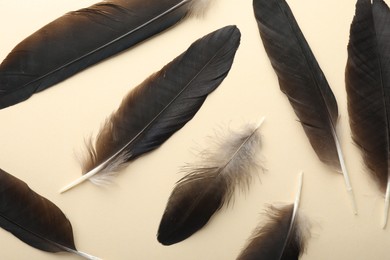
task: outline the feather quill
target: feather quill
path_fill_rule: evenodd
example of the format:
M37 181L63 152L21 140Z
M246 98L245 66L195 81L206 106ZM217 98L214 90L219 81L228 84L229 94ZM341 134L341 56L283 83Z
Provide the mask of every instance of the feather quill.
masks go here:
M253 0L254 11L261 37L266 51L278 78L281 91L286 94L314 150L321 161L330 166L337 171L343 173L347 191L350 196L354 213L358 214L349 176L344 161L340 144L336 132L336 127L338 116L338 110L336 100L325 78L288 5L284 0Z
M304 216L298 211L301 191L302 187L302 173L300 176L298 192L294 203L279 208L271 205L268 212L269 218L269 222L260 228L255 230L246 247L240 254L236 260L298 260L299 256L305 251L307 241L310 236L310 224Z
M227 75L230 69L240 41L240 32L236 26L228 26L207 35L193 43L186 51L168 64L161 70L150 77L128 94L116 112L112 114L98 134L95 144L88 147L88 157L82 165L84 176L62 189L62 193L81 182L94 176L93 180L103 180L111 173L116 172L130 161L141 155L158 147L174 133L186 124L196 113L200 109L208 94L215 90Z
M213 150L207 150L202 152L202 161L184 168L186 174L182 179L178 181L170 196L159 226L157 240L164 245L170 245L186 239L206 225L209 220L224 204L228 204L232 197L235 189L239 187L245 190L248 188L253 172L257 167L256 156L260 146L260 135L258 129L263 121L263 119L255 126L247 126L243 131L235 133L230 133L229 136L218 142L218 146Z
M98 258L79 251L75 247L72 228L71 224L62 211L54 204L45 198L36 193L32 190L22 181L0 169L0 227L10 232L22 241L38 249L49 252L68 252L76 254L87 259L98 260Z
M158 33L175 24L188 14L198 15L203 13L210 0L112 0L98 3L89 7L68 13L41 28L18 44L8 55L0 65L0 109L16 104L25 100L35 93L43 90L106 58L126 49Z
M350 32L350 37L348 47L348 59L345 73L347 96L348 94L348 109L353 140L361 150L366 166L382 192L386 192L385 199L385 205L383 227L385 227L388 218L389 196L390 139L390 29L390 11L386 4L380 0L374 0L372 5L370 0L358 0L356 6L356 12L351 25Z

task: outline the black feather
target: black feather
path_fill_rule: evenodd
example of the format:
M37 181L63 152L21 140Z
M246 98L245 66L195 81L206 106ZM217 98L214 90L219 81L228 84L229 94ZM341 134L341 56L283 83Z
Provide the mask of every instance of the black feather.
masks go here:
M161 70L150 77L128 94L116 112L108 119L98 135L95 145L89 146L89 156L83 165L84 179L95 174L100 173L96 178L105 177L108 173L117 171L128 162L145 153L158 147L174 133L185 125L196 113L202 105L209 93L216 89L229 72L240 41L240 31L234 26L227 26L201 38L191 45L188 50L176 58Z
M381 191L385 192L388 184L390 152L390 60L390 10L382 0L374 0L373 4L368 0L358 0L356 6L356 12L350 30L350 37L348 47L348 59L345 73L347 96L348 94L348 109L353 140L358 146L361 149L364 161L372 176L377 183Z
M236 189L240 188L244 191L248 190L251 179L258 167L256 156L260 146L260 135L258 131L259 124L256 126L245 127L242 131L230 134L217 143L216 147L206 149L201 152L201 158L200 162L190 164L184 167L185 176L178 181L170 196L159 226L157 237L158 241L165 245L170 245L181 241L189 237L206 225L212 216L225 205L229 203ZM213 140L218 140L218 137L214 137Z
M376 32L370 0L358 0L356 7L356 14L351 26L350 39L348 46L348 59L346 69L346 88L348 96L348 108L350 120L350 124L354 140L362 150L365 162L378 183L382 192L386 190L389 160L389 142L390 96L390 68L389 64L390 58L390 47L387 52L383 53L380 47L385 47L382 45L388 45L390 41L381 38L383 31ZM387 26L388 33L390 31L390 27Z
M354 212L357 213L351 186L336 132L336 127L338 116L338 109L336 100L321 69L318 64L295 19L291 10L285 0L253 0L254 11L262 40L266 51L273 67L277 75L281 91L286 94L314 150L321 161L330 166L337 171L343 173L347 189L352 199Z
M0 227L10 232L18 238L31 246L44 251L51 252L71 252L84 257L97 260L98 258L88 255L82 252L77 251L74 243L72 227L71 224L62 211L54 204L50 201L36 193L28 187L26 183L0 169Z
M307 239L309 235L307 227L305 227L306 223L302 223L303 221L298 218L293 219L294 205L292 204L279 208L272 206L269 208L268 213L269 221L262 227L255 231L250 241L243 251L240 254L237 260L298 260L299 257L305 250Z
M31 35L17 45L7 56L0 66L0 109L13 105L25 100L35 93L43 90L102 60L154 35L175 24L186 15L198 0L113 0L98 3L89 7L68 13L48 24Z

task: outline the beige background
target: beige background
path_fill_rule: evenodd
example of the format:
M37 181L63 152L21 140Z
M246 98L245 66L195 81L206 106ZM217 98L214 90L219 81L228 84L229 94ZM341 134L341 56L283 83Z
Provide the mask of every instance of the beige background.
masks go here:
M383 196L365 172L359 152L350 138L344 81L344 71L347 55L346 49L350 23L354 14L355 0L292 0L288 1L338 100L340 115L339 134L357 200L359 215L353 216L341 174L334 173L319 161L312 149L285 96L280 92L277 80L261 43L250 0L215 0L204 19L188 19L162 34L93 67L17 105L0 111L0 167L28 183L36 191L56 203L67 215L73 226L76 245L79 249L108 260L127 259L147 260L152 259L210 260L235 259L255 226L264 219L262 213L268 203L287 203L293 201L299 170L305 172L301 209L313 223L313 237L309 240L307 251L301 259L320 260L351 259L355 260L374 259L390 259L390 227L385 230L380 229L383 206ZM117 107L126 93L183 51L195 40L210 32L228 24L236 24L243 35L231 72L218 89L210 95L194 119L159 148L135 161L122 171L111 186L99 188L88 182L61 196L57 190L81 174L75 154L82 150L84 138L96 133L104 119ZM194 148L204 146L207 139L217 128L236 127L265 115L267 119L261 129L264 142L262 153L266 173L259 172L259 178L255 178L247 194L238 194L233 206L221 210L206 227L182 243L167 247L160 245L156 239L156 232L168 197L175 183L181 176L177 170L185 163L196 159ZM37 29L66 12L91 5L96 0L33 0L0 1L0 61L19 42ZM55 255L39 251L23 243L6 231L0 229L0 259L80 259L67 253Z

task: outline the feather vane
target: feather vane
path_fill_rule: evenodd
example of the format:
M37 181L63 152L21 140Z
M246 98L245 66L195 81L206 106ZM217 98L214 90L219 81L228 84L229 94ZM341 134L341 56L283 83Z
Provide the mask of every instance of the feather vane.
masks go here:
M93 176L98 182L106 177L108 173L117 172L131 160L158 147L173 134L187 123L199 110L209 93L215 90L227 75L230 69L240 41L240 32L236 26L228 26L207 35L193 43L185 52L168 64L161 70L150 77L128 94L116 112L112 114L100 131L94 145L88 147L88 157L82 165L84 176L61 190L62 192Z
M157 0L153 1L135 0L112 0L98 3L89 7L68 13L41 28L18 44L8 55L0 65L0 109L16 104L27 99L32 95L49 87L102 60L128 48L158 33L175 24L189 13L196 14L203 13L210 0Z
M260 135L258 129L263 120L261 120L259 124L255 126L251 125L244 128L241 132L233 133L219 142L214 150L206 150L201 152L202 158L201 162L189 165L183 168L186 174L182 179L178 181L170 196L159 226L157 240L164 245L170 245L181 241L189 237L206 225L209 220L224 204L228 204L232 197L235 189L238 187L244 190L248 188L254 171L258 168L256 161L256 156L260 146Z
M318 64L295 19L291 10L285 0L253 0L254 11L262 41L272 65L277 75L281 91L287 96L314 150L321 161L330 166L337 171L343 173L347 190L351 200L354 213L357 214L357 209L348 173L344 161L339 141L336 132L336 127L338 116L337 102L331 90L323 73Z

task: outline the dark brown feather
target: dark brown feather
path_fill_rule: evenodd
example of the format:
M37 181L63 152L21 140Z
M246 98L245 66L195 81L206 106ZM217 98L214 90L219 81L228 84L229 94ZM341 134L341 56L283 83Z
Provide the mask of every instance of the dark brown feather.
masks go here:
M314 150L322 161L339 171L341 170L335 139L334 130L338 117L338 110L336 101L323 73L320 68L293 15L287 3L283 0L253 0L255 15L261 37L266 51L273 67L278 77L280 88L287 96L307 135Z
M382 192L385 192L387 184L389 171L390 147L390 73L390 13L388 8L384 2L375 0L372 7L370 0L358 0L356 6L356 13L351 25L350 34L350 38L348 46L348 59L346 67L346 88L348 96L348 109L353 139L361 150L366 165L379 186Z
M268 210L267 214L269 218L268 222L263 226L255 231L247 246L240 254L237 260L297 260L301 254L305 251L308 235L307 224L302 222L298 216L292 224L294 208L293 204L279 208L272 206Z
M89 257L85 254L76 250L73 237L73 233L71 224L62 211L53 203L30 189L27 184L13 176L0 169L0 227L10 232L18 238L29 245L41 250L51 252L60 252L65 251L75 253L91 259L98 259L91 256Z
M236 189L247 191L251 182L253 174L257 173L258 167L256 156L260 146L260 135L257 130L260 125L244 127L242 131L230 133L227 137L217 143L215 147L206 149L201 152L202 157L200 162L189 164L183 169L186 174L182 179L178 181L170 196L160 223L157 236L158 241L164 245L169 245L180 242L189 237L205 226L213 215L225 205L230 202ZM218 140L217 135L213 140Z
M98 3L89 7L68 13L48 24L31 35L17 45L7 56L0 66L0 109L20 102L28 98L35 93L41 91L110 56L130 47L175 24L186 15L198 0L112 0Z
M207 96L219 86L230 70L235 54L240 42L240 32L236 26L227 26L197 40L184 52L168 64L161 70L150 77L128 94L119 107L106 122L98 135L95 144L88 147L88 155L82 167L85 175L74 183L78 183L94 175L94 179L98 181L104 179L111 173L116 172L130 161L158 147L177 131L193 118L204 102ZM69 189L73 184L66 186L62 191Z
M273 67L277 75L281 91L285 93L297 116L309 140L312 147L321 161L330 166L337 171L343 173L346 187L351 200L354 213L357 214L357 208L341 148L338 138L336 128L338 117L338 109L336 99L306 40L297 23L291 10L285 0L253 0L254 11L263 44Z

